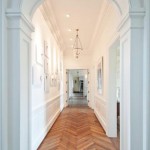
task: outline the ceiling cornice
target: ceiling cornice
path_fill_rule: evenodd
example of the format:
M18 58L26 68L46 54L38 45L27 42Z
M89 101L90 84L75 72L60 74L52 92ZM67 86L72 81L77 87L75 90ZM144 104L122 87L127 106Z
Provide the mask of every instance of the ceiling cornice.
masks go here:
M96 40L98 39L96 38L100 38L102 34L98 34L101 33L102 33L105 26L106 26L106 22L107 18L106 16L109 14L111 14L113 9L111 9L113 8L109 6L112 5L106 1L103 1L102 5L100 9L101 9L99 15L95 30L94 31L92 37L92 39L89 46L89 50L94 49Z
M43 17L45 20L52 34L55 39L58 46L59 46L60 50L65 50L66 48L65 44L64 43L63 39L56 21L53 9L51 6L50 1L47 2L46 0L40 8L41 14L42 12Z

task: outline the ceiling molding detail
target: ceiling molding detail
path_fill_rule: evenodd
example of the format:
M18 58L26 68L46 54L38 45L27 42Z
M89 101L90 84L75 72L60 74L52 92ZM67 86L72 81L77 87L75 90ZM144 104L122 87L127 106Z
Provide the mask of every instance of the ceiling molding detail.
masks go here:
M97 39L100 39L104 30L107 26L107 24L106 26L108 20L107 16L112 14L117 10L114 10L114 8L111 3L110 3L107 1L103 1L101 9L97 23L94 33L92 37L91 43L90 44L89 49L94 49L96 44L95 44L97 41ZM109 41L113 38L111 37L111 38L107 40ZM120 18L121 20L121 17ZM92 54L92 51L91 52Z
M50 1L48 4L47 1L45 1L41 7L40 5L40 10L43 16L43 17L45 20L52 34L56 41L56 42L58 45L61 51L62 49L63 51L67 48L66 47L65 45L59 29L55 18L55 15L54 15L52 7L50 5Z

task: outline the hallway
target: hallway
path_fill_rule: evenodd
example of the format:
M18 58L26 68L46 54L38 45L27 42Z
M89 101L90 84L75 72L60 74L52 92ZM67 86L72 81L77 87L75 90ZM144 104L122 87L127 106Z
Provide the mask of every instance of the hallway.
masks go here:
M104 131L102 127L96 117L94 113L90 108L86 107L70 107L72 108L66 107L60 115L50 131L49 132L41 145L38 150L119 150L119 139L115 138L109 138L106 136Z
M84 107L87 107L88 106L87 97L84 97L82 93L74 93L74 95L69 99L68 104L69 107L82 107L80 106Z

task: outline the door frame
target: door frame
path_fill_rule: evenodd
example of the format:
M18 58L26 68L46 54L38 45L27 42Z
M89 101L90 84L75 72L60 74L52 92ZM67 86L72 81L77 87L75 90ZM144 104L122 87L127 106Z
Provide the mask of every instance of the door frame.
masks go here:
M110 137L117 137L117 105L116 88L116 82L117 84L116 75L116 69L117 53L117 48L120 47L119 39L117 38L109 48L108 56L109 58L108 71L109 69L108 78L108 97L107 114L107 122L108 120L107 135ZM121 76L121 73L120 74ZM121 86L120 87L121 89Z
M88 92L89 90L89 86L90 88L89 83L90 83L89 80L89 69L66 69L66 102L65 107L69 106L68 105L69 97L69 71L72 70L86 70L87 72L87 98L88 106L91 107L90 104L90 99L89 101L90 93Z

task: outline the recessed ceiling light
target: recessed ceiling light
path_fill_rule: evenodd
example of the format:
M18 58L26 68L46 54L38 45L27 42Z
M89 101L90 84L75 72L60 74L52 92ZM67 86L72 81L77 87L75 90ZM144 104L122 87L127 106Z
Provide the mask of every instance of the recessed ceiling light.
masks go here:
M66 18L70 18L70 15L68 14L66 14Z
M69 29L67 30L70 32L73 30Z

